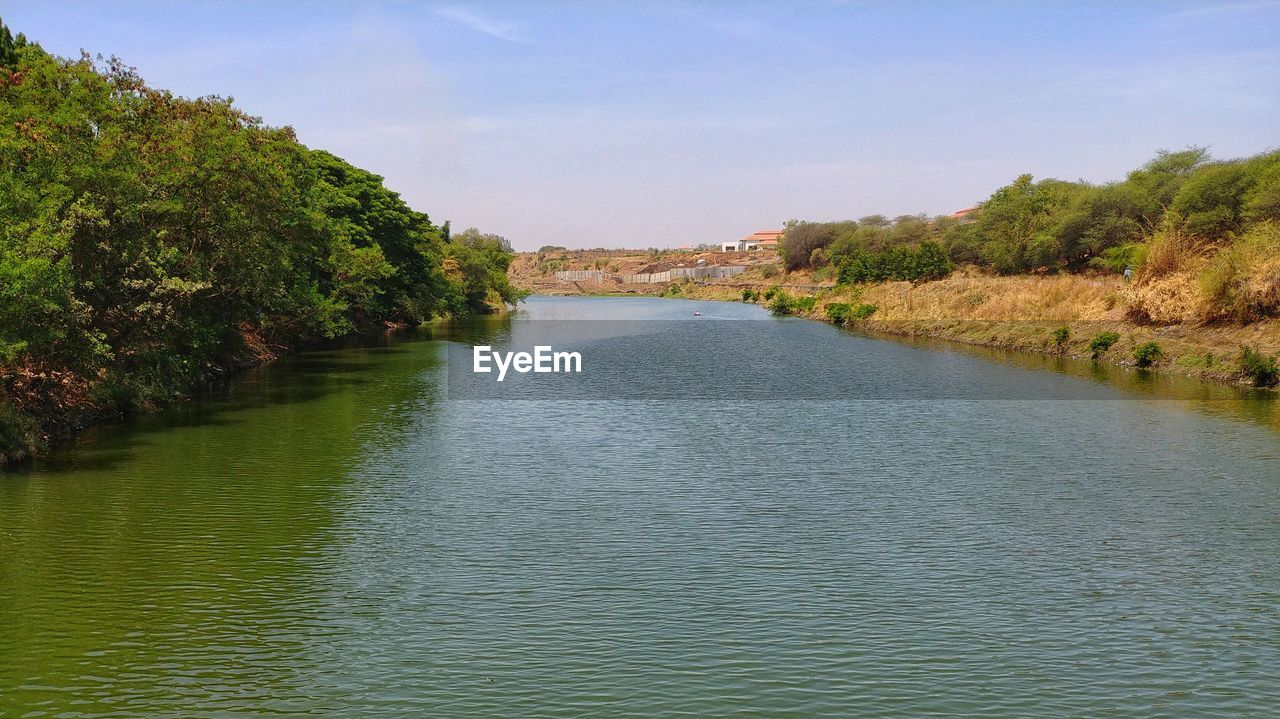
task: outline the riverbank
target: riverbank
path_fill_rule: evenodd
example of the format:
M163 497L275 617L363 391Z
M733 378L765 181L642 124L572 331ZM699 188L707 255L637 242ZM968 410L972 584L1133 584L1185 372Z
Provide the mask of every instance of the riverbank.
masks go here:
M1128 296L1132 289L1122 281L1073 275L1000 277L958 274L946 279L918 284L895 282L831 288L814 293L812 308L799 307L788 314L853 326L873 333L932 338L1020 351L1096 360L1122 366L1136 366L1208 380L1244 384L1252 382L1239 361L1245 345L1268 357L1280 353L1280 319L1273 318L1248 324L1141 324L1130 319ZM681 291L684 297L742 301L742 295L713 286L690 286ZM754 301L769 305L765 288Z
M257 333L245 332L243 336L243 350L218 362L210 363L191 381L182 386L147 395L123 396L102 377L95 378L65 369L31 366L0 369L0 468L43 454L58 442L67 440L94 424L120 420L131 415L153 411L188 398L193 394L231 376L272 361L286 354L324 345L324 343L295 343L288 346L269 343ZM367 330L347 335L353 337L367 334ZM404 325L387 325L388 332Z
M792 300L786 314L855 327L866 332L908 337L924 337L1025 352L1089 359L1121 366L1138 366L1209 381L1246 384L1253 382L1240 363L1243 346L1250 346L1267 358L1280 353L1280 319L1272 318L1244 325L1233 323L1144 323L1135 321L1130 310L1137 290L1122 279L1111 275L992 276L975 271L960 271L943 280L920 283L898 282L852 285L816 282L811 274L790 273L766 279L757 270L729 280L621 287L568 285L537 288L548 294L654 295L733 302L751 301L769 307L782 292ZM1148 348L1142 360L1136 354L1144 345Z
M297 339L287 345L271 343L254 331L242 332L242 350L220 361L207 364L191 381L178 386L152 386L150 394L126 395L104 378L93 378L69 370L28 366L8 368L0 367L0 469L37 457L92 426L156 411L187 400L237 375L289 355L365 342L377 336L409 329L410 323L384 322L364 326L336 338ZM509 307L490 307L484 314L504 314Z

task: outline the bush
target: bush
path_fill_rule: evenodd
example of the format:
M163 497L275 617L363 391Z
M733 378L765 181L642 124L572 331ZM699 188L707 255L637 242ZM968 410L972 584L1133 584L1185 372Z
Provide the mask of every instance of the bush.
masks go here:
M796 307L794 300L787 292L780 290L771 290L772 294L772 298L768 306L769 310L776 315L790 315L795 311Z
M878 308L876 304L862 304L855 306L845 303L828 303L824 308L828 318L835 323L843 325L853 321L868 319Z
M742 292L742 302L749 302L753 303L757 301L759 297L759 293L751 288L745 288Z
M759 268L761 276L765 279L769 279L777 276L780 272L778 266L775 264L768 264L762 265Z
M1091 341L1089 346L1094 359L1098 358L1112 347L1121 338L1118 333L1108 331L1100 334Z
M811 312L816 306L817 297L812 295L797 298L794 302L794 310L797 312Z
M1136 361L1138 367L1149 367L1156 362L1163 358L1164 354L1157 342L1150 341L1140 345L1134 350L1133 355Z
M764 292L762 296L765 301L772 300L780 291L781 293L781 288L775 285L769 288Z
M1092 268L1120 274L1131 268L1136 270L1142 267L1146 260L1148 246L1144 243L1129 243L1109 248L1102 251L1100 255L1090 259L1088 265Z
M841 265L838 280L842 284L885 281L890 280L920 281L944 278L954 269L945 250L937 242L924 242L917 251L904 246L896 246L881 252L858 251Z
M1280 383L1280 359L1275 355L1267 357L1248 345L1242 348L1240 363L1244 372L1257 387L1269 387Z
M1070 338L1071 332L1069 327L1063 326L1054 330L1052 335L1055 345L1060 349Z
M874 304L861 304L854 308L851 314L851 318L857 320L865 320L872 316L877 311L878 306Z

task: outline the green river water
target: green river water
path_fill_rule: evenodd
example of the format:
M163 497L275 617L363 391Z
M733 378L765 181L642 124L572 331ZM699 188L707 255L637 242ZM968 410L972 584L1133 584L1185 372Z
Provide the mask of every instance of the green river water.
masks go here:
M755 306L649 299L534 298L516 316L409 333L350 348L300 354L246 374L201 398L129 423L97 427L40 463L0 475L0 717L1005 717L1268 717L1280 715L1280 430L1273 397L1075 363L862 337L821 323L771 319ZM775 332L798 357L857 356L859 381L883 389L919 365L918 386L963 376L967 385L1103 391L1091 399L851 397L844 390L800 399L703 391L699 399L468 399L452 396L446 337L504 337L533 319L622 318L686 321L694 310L750 323L764 345ZM684 392L682 373L652 370L670 359L733 370L750 362L658 332L624 366ZM708 322L698 332L723 334L734 322ZM610 359L583 351L588 365Z

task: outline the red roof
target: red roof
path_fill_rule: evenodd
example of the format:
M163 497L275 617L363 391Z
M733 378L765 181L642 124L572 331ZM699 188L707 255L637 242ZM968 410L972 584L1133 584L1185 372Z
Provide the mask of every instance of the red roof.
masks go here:
M757 231L743 239L747 241L762 242L777 242L783 233L783 230L764 230Z

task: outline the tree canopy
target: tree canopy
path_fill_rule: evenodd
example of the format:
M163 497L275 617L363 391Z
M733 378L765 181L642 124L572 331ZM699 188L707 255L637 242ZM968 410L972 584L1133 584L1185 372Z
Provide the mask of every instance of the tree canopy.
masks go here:
M942 266L931 253L930 271L921 275L911 259L928 243L940 243L951 264L970 263L1004 274L1043 270L1119 269L1142 254L1136 248L1161 229L1175 229L1200 242L1221 245L1268 221L1280 222L1280 151L1238 160L1213 161L1205 148L1195 147L1176 152L1162 151L1122 181L1099 185L1053 179L1037 180L1027 173L998 189L966 217L901 216L891 220L882 215L868 215L856 221L818 223L789 221L780 248L788 270L834 265L844 278L934 277Z
M465 234L455 238L384 185L382 178L323 151L302 146L289 127L270 127L221 97L183 98L149 86L118 58L57 58L0 25L0 378L6 366L48 367L75 372L102 385L125 386L121 394L135 399L183 388L213 365L242 355L248 339L278 345L336 336L381 323L417 323L436 317L485 310L521 299L504 275L512 254L508 242Z

